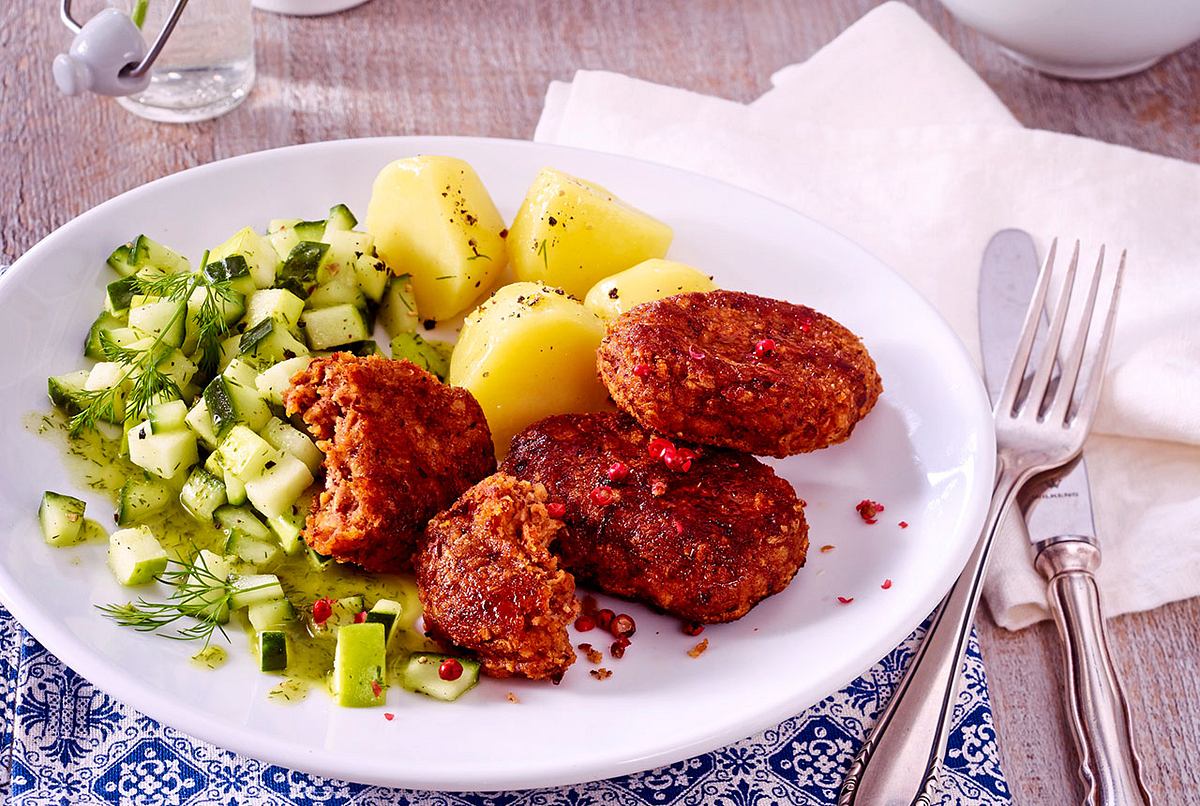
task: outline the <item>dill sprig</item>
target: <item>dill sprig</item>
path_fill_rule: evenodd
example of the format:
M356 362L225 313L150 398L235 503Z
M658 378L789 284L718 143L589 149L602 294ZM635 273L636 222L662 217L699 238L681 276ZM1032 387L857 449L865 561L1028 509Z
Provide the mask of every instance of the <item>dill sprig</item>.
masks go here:
M84 391L80 395L80 409L70 420L70 430L74 434L103 420L113 422L135 420L145 415L152 404L168 397L179 398L182 394L175 380L160 367L175 350L175 346L165 341L165 336L182 323L193 326L196 336L197 366L205 377L215 372L220 360L220 343L229 330L224 315L224 305L233 301L235 293L229 279L213 278L202 272L192 273L183 272L147 278L134 275L139 294L175 303L176 307L170 319L146 349L132 349L116 344L107 333L100 334L100 347L106 359L127 367L116 383L105 389ZM197 306L190 302L198 290L202 292Z
M205 648L209 645L215 632L219 632L229 642L229 637L224 628L234 590L233 579L218 575L210 569L202 553L196 552L191 560L170 560L168 569L157 579L174 587L166 602L153 602L140 597L136 603L97 605L97 610L121 626L130 627L140 632L153 632L174 640L203 640ZM186 619L195 621L170 632L163 631ZM268 586L263 585L244 589L250 591Z

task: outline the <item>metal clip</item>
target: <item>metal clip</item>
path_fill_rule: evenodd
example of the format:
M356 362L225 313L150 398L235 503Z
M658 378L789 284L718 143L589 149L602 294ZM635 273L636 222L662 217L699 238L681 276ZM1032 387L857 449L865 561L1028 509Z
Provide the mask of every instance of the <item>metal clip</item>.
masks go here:
M72 0L61 0L60 16L64 24L77 34L68 53L59 55L54 62L54 74L57 84L64 93L74 95L86 90L108 95L128 95L144 90L149 83L149 72L160 54L189 0L177 0L162 28L148 50L139 29L128 16L116 9L106 9L81 26L71 12Z

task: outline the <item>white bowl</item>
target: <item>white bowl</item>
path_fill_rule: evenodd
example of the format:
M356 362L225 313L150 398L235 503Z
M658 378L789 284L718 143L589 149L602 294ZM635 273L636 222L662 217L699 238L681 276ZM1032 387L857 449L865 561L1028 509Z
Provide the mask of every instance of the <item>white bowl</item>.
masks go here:
M1200 39L1200 0L993 0L940 0L958 19L1001 44L1013 59L1038 71L1059 77L1088 80L1106 79L1135 73L1148 68L1164 56Z

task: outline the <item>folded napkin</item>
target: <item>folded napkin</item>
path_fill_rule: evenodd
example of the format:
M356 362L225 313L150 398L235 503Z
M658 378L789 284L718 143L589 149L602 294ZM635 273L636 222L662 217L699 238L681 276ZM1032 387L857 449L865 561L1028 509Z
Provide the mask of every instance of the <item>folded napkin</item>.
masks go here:
M849 236L888 263L925 295L978 359L976 283L982 250L996 230L1015 226L1031 232L1043 253L1053 235L1085 243L1084 260L1093 260L1099 244L1130 253L1111 365L1093 437L1086 447L1104 563L1098 572L1109 615L1141 610L1200 594L1200 406L1200 332L1193 323L1200 310L1200 283L1193 278L1200 263L1200 166L1063 134L1024 129L951 49L911 9L896 2L877 7L808 61L777 72L771 90L748 106L603 72L579 71L571 83L551 86L535 140L630 155L704 173L775 198ZM1032 566L1029 545L1007 532L998 543L985 594L996 622L1015 630L1047 617L1043 582Z
M294 771L228 752L170 729L109 697L57 661L0 608L0 802L21 806L105 806L112 804L207 806L212 804L272 806L532 806L581 806L585 804L644 804L648 806L680 806L704 803L821 806L835 803L842 776L880 708L890 697L920 637L920 629L849 687L777 726L728 747L655 770L614 779L560 788L484 794L423 792L362 785ZM1001 806L1010 802L1008 787L1001 770L983 666L972 636L942 775L938 804Z

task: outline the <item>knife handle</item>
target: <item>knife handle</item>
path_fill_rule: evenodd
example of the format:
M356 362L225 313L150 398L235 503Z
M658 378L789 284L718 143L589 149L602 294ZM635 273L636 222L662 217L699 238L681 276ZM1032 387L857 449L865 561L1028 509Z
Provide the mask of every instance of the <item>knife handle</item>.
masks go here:
M1079 773L1085 785L1085 806L1150 806L1151 798L1141 779L1141 763L1134 745L1130 713L1117 671L1110 656L1098 589L1093 573L1100 563L1100 550L1087 538L1057 538L1042 544L1035 565L1048 582L1048 601L1062 639L1065 683L1069 716L1079 755Z

